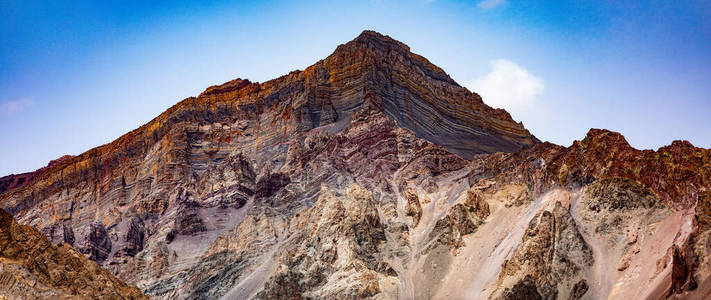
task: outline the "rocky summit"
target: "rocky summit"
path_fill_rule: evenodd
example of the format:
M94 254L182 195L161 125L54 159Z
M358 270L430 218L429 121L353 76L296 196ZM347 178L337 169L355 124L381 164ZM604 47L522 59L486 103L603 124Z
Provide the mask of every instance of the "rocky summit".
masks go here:
M43 232L47 240L33 233L32 243L17 243L14 233L0 243L28 251L40 247L72 256L71 276L48 280L61 262L41 262L46 271L17 258L3 258L0 268L10 276L0 275L0 294L22 290L42 298L46 290L85 296L142 297L106 274L105 287L79 292L71 284L97 276L78 273L77 269L102 267L153 299L642 299L682 298L701 299L711 297L711 151L680 140L654 151L633 149L619 133L595 129L569 147L541 142L505 111L487 106L478 95L463 88L440 69L402 43L370 30L337 48L333 54L305 69L262 83L239 79L208 88L198 96L185 99L143 126L106 145L56 161L35 172L0 178L0 206L16 217L23 232ZM17 273L38 283L19 281Z

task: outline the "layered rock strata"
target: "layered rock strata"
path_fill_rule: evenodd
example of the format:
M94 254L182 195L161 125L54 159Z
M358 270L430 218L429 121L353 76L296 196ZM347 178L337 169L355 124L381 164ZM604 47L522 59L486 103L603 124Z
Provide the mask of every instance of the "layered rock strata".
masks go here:
M155 299L297 299L362 298L383 299L532 298L562 299L702 297L709 295L709 231L711 152L681 141L655 151L632 149L619 133L594 129L568 148L540 142L503 110L489 108L479 96L459 86L443 71L390 37L367 31L312 66L262 84L240 79L209 88L197 97L184 100L145 125L111 143L53 165L32 178L0 193L0 205L14 214L21 223L37 226L55 243L66 243Z

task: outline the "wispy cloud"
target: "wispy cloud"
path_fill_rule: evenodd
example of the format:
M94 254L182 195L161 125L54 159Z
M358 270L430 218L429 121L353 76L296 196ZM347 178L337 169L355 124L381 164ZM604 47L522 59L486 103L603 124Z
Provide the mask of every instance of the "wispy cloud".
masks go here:
M524 68L509 60L499 59L491 62L492 71L484 76L472 80L464 85L471 90L478 93L482 96L484 102L492 107L503 108L511 112L519 112L531 107L538 97L544 90L544 81L540 78L536 77Z
M7 117L12 116L21 112L34 106L34 101L29 98L24 98L20 99L11 101L7 101L0 103L0 114L1 114Z
M507 3L507 0L486 0L479 2L477 5L478 8L486 9L487 10L495 8L503 5Z

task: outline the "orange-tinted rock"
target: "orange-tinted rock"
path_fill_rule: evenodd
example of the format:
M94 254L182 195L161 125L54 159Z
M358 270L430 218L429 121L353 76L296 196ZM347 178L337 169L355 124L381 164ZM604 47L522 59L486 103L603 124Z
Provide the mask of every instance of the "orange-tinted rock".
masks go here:
M0 193L23 187L34 182L35 179L41 175L51 167L69 159L73 156L69 155L66 155L54 160L50 161L48 165L35 171L15 175L15 174L3 177L0 177Z
M629 145L621 134L607 130L591 129L583 140L575 142L567 148L547 143L543 143L531 148L517 153L492 155L483 160L475 161L475 169L470 179L492 175L510 179L516 182L530 182L535 184L539 193L543 192L554 186L583 186L601 178L624 178L636 181L651 189L656 195L671 207L678 209L687 209L695 204L699 193L711 187L711 150L694 147L689 142L676 141L655 151L634 149Z
M139 290L124 283L66 244L54 245L40 232L31 226L19 225L8 212L0 209L0 295L13 299L49 299L53 298L70 299L148 299Z

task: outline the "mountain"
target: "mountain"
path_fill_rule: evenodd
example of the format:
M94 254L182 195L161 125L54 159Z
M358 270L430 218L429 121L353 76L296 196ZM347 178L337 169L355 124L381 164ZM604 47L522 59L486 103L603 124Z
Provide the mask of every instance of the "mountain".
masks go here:
M338 46L334 53L310 67L261 84L239 79L208 88L198 96L185 99L143 126L106 145L58 161L37 172L6 177L0 203L23 224L36 226L54 243L66 243L149 296L160 299L235 299L428 298L560 299L704 297L711 293L709 253L711 151L679 141L655 151L640 151L630 147L619 133L595 129L568 148L541 142L503 110L488 107L479 96L458 85L445 72L394 39L367 30L351 42Z

